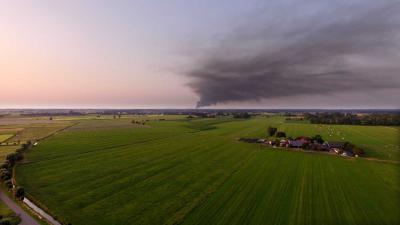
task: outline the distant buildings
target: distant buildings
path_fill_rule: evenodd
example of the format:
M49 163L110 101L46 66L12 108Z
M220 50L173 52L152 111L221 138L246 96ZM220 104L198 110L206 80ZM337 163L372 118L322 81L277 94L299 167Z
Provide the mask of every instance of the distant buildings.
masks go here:
M283 138L268 139L246 138L240 138L239 141L250 143L260 143L266 145L272 146L274 148L282 148L301 149L309 151L314 151L330 153L348 157L357 157L360 155L356 153L356 149L362 152L364 152L359 148L354 145L348 142L331 141L327 142L323 142L321 136L317 135L318 138L315 138L303 136L298 137L294 139L285 137Z

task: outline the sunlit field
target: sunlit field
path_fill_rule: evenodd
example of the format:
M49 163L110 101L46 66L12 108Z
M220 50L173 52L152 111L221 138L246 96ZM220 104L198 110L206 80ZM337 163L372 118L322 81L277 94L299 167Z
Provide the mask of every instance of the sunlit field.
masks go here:
M74 118L77 124L50 137L28 152L24 162L16 167L17 182L24 187L29 196L63 222L82 225L99 224L242 224L398 224L400 220L398 213L400 204L398 127L377 127L337 125L333 126L298 123L286 123L282 117L259 117L247 120L227 118L188 119L184 116L156 116L113 119ZM349 159L337 156L278 150L255 144L241 143L236 140L241 137L265 137L268 125L276 126L291 136L320 134L328 140L348 140L366 148L366 156L383 160L375 161L358 158ZM132 123L137 120L144 123Z

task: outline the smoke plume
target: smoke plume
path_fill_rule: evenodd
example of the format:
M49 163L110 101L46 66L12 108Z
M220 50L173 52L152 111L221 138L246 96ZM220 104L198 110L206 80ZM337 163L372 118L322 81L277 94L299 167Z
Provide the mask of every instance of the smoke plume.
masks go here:
M186 74L192 81L188 84L199 97L198 107L208 106L223 103L260 100L281 97L305 95L329 95L336 92L355 91L368 93L369 90L398 88L400 81L400 3L396 1L372 1L366 0L351 4L334 4L327 0L324 4L310 3L299 4L295 6L277 9L272 8L260 13L249 20L245 26L236 29L221 40L214 44L212 48L204 53L205 57L196 61Z

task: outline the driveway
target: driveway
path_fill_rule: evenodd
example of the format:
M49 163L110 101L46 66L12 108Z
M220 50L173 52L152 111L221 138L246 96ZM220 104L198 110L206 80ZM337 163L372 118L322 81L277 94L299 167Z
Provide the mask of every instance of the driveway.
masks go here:
M41 225L27 213L18 205L0 189L0 200L4 202L8 207L18 215L20 216L21 220L21 221L20 225Z

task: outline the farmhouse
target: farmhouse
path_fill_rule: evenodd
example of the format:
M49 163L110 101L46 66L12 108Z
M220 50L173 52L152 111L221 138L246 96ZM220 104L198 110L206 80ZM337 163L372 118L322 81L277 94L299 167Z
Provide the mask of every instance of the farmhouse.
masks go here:
M354 154L352 152L348 151L344 151L341 155L343 156L354 157Z
M345 143L343 142L328 142L328 145L329 149L338 149L343 150L345 146Z
M289 141L285 140L287 139L282 139L280 142L279 146L282 147L288 147L289 145Z
M289 141L289 147L296 148L302 148L303 144L303 142L299 140L293 140Z
M298 137L294 140L299 141L301 141L303 143L309 143L313 140L311 139L313 138L302 136Z

